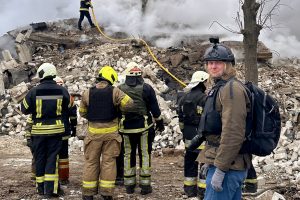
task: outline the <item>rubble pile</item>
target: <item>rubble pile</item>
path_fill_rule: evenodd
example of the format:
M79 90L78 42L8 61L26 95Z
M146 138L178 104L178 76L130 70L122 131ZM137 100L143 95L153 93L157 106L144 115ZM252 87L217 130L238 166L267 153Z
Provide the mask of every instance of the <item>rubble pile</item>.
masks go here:
M84 90L94 85L99 67L107 65L113 66L119 74L118 84L122 84L125 80L124 71L127 64L133 61L142 65L145 82L151 85L155 89L165 124L165 131L156 134L152 148L159 151L165 148L175 148L184 149L176 111L176 91L182 88L164 73L149 55L145 48L126 43L109 43L98 40L99 36L87 35L70 30L63 35L74 35L73 39L68 40L69 48L64 45L60 45L60 38L55 38L55 44L45 42L47 33L30 35L27 31L23 37L19 36L19 45L24 46L24 38L33 39L38 42L34 44L33 54L28 56L29 49L20 51L24 57L16 60L10 56L9 52L4 51L3 56L2 66L9 66L14 69L24 65L31 70L35 68L44 62L50 62L57 66L59 76L64 80L70 94L80 95ZM271 94L279 101L282 118L282 130L280 142L273 155L265 157L255 157L253 162L259 174L268 174L276 169L281 176L273 176L277 180L290 180L296 184L300 184L300 129L299 125L300 119L300 59L291 59L279 60L267 66L259 68L259 86ZM23 82L5 90L0 101L0 135L12 135L22 138L25 132L26 116L21 114L19 110L19 103L30 88L37 84L36 80L31 78L31 82ZM152 47L154 53L164 66L180 79L187 82L195 70L203 70L203 64L200 60L204 49L197 44L193 46L164 49ZM83 151L83 141L79 139L85 135L87 121L79 116L77 130L79 137L69 139L71 151L77 149ZM236 67L239 72L238 77L243 79L244 75L243 63L239 63ZM259 182L262 187L265 182L265 178L260 176ZM76 40L80 42L80 46L69 45L77 43ZM76 99L75 103L79 106L80 99ZM50 27L51 30L59 31L59 29Z

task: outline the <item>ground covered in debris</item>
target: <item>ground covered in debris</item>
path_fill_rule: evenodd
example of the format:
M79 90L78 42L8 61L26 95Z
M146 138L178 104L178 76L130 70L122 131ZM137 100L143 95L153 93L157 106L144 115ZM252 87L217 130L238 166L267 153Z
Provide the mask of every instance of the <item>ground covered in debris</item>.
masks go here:
M74 29L76 21L71 19L48 24L48 29L42 32L36 31L13 31L8 34L16 44L17 52L11 52L12 56L6 51L3 55L3 60L0 64L2 70L5 89L0 100L0 167L0 199L38 199L39 197L35 194L34 183L30 178L30 169L31 155L29 150L23 143L26 121L26 116L21 114L18 110L18 103L24 96L30 88L36 84L36 80L32 79L34 72L41 63L46 62L54 63L57 67L59 76L63 78L70 93L78 95L95 83L95 78L100 66L109 65L113 66L119 72L120 83L123 79L122 73L127 63L134 61L142 65L145 81L153 86L156 92L166 130L157 134L153 146L154 150L152 164L154 193L144 196L139 195L139 190L133 195L126 195L123 188L118 187L116 193L117 199L185 199L182 188L183 180L183 156L184 146L178 123L178 118L175 110L177 93L183 88L163 72L149 55L144 47L136 41L119 43L109 41L100 36L95 29L80 32ZM259 192L254 195L244 195L245 199L255 199L259 200L272 199L275 191L288 199L300 199L300 62L300 58L280 59L269 63L270 52L265 49L260 51L259 86L271 94L279 101L282 120L281 138L278 146L275 150L275 154L265 157L254 157L253 162L259 176ZM201 58L207 45L201 38L189 38L178 45L166 49L150 46L158 59L167 69L184 82L188 82L195 70L204 70ZM71 183L64 189L66 194L64 199L81 199L81 179L83 164L83 142L73 137L70 141L70 159ZM87 121L79 117L77 130L78 136L85 134ZM243 58L237 57L238 78L243 79L244 75ZM240 42L229 42L236 55L242 55ZM121 32L113 36L124 36ZM148 38L150 45L153 38ZM265 196L258 197L262 192ZM79 104L79 98L75 102Z

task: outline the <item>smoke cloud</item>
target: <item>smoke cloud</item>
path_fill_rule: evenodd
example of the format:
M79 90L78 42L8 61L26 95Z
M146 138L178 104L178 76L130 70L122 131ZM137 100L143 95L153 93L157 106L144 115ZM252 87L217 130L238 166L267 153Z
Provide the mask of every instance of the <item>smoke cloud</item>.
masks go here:
M151 37L161 35L165 35L167 39L160 39L156 41L156 45L164 47L168 47L177 42L182 38L188 36L195 36L220 35L224 39L229 39L242 40L242 36L229 32L216 24L210 27L213 21L217 21L223 25L238 31L238 28L234 21L236 14L239 9L238 0L149 0L144 15L141 10L142 4L142 0L118 0L108 1L92 0L99 24L109 33L116 32L125 32L136 37L142 36ZM59 19L72 18L78 18L80 0L53 0L49 1L33 0L11 0L1 2L0 13L0 35L4 34L8 31L34 22L49 21L55 21ZM299 16L300 0L281 0L282 6L276 10L272 19L272 23L274 27L272 31L266 30L262 31L259 39L262 41L272 50L279 53L280 57L290 57L295 56L300 57L300 28L297 22ZM266 12L271 8L275 1L270 1L266 8Z

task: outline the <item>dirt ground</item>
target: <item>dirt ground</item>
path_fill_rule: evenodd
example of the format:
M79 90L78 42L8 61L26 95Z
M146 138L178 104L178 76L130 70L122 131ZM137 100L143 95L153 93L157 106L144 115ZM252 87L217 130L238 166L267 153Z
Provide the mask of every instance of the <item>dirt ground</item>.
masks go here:
M35 184L33 180L31 180L31 154L28 147L23 144L23 139L9 136L0 136L0 164L1 168L0 173L0 199L43 199L35 193ZM123 187L117 187L115 194L115 199L129 199L134 200L139 199L143 200L158 199L186 199L182 192L183 192L182 186L183 174L183 159L182 155L174 155L159 157L153 155L153 164L152 168L153 180L152 187L153 185L153 193L148 195L142 196L138 187L133 195L128 195L126 194ZM81 186L83 163L84 161L83 152L71 152L70 157L70 184L66 186L62 186L65 193L64 197L58 199L70 199L74 200L81 199ZM98 195L95 199L101 199Z
M0 136L0 199L13 199L33 200L42 199L41 196L37 195L35 189L35 182L31 178L31 154L29 148L24 143L23 137L19 138L15 136ZM154 193L142 196L138 187L133 195L126 194L124 187L117 186L115 193L115 199L120 200L165 200L170 199L174 200L189 199L183 193L183 155L182 151L166 150L164 152L164 156L159 156L157 151L152 154L152 182L153 192ZM62 200L80 200L82 195L81 190L82 172L84 159L83 152L78 151L70 152L70 183L66 186L62 186L65 193L64 197L56 198ZM295 195L300 192L286 187L276 191L285 195L287 200L298 199ZM242 197L248 200L253 199L253 197ZM97 199L101 199L99 195L94 198ZM190 198L190 200L195 200L198 198Z

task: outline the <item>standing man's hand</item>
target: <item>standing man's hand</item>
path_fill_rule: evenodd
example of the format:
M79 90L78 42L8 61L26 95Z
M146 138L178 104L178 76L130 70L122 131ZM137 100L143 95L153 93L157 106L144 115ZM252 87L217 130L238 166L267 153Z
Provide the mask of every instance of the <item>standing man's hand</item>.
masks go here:
M211 184L213 189L217 192L221 192L223 189L222 185L224 178L225 174L226 173L222 171L219 169L217 167L212 177Z

